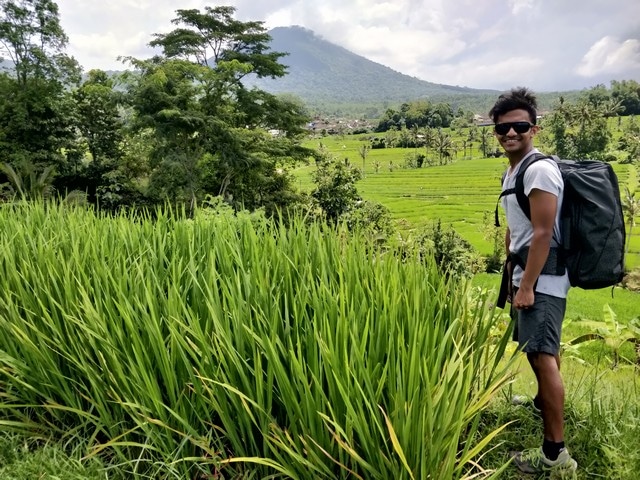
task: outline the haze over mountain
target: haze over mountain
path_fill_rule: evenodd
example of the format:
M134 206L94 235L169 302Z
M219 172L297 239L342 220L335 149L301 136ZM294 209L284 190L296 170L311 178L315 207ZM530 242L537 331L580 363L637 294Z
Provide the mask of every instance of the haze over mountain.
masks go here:
M436 101L467 97L495 97L497 90L484 90L433 83L409 76L355 54L342 47L322 39L310 30L298 26L274 28L268 32L272 36L271 50L289 53L280 59L280 63L288 66L288 74L282 78L272 79L267 78L259 79L254 77L247 79L246 84L253 85L272 93L291 93L310 103L326 102L333 103L368 103L389 102L394 103L421 98L426 98Z

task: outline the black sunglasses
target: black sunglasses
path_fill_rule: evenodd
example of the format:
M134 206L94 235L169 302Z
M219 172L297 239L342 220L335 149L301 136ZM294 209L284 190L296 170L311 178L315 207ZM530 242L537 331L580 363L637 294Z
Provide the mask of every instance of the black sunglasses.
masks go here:
M496 133L500 135L506 135L512 128L516 133L521 134L528 132L533 125L531 123L523 121L517 122L511 122L495 124L494 128Z

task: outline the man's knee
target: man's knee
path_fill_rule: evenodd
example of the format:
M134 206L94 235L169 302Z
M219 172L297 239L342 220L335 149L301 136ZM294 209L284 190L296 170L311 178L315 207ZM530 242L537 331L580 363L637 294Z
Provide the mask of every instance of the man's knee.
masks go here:
M532 366L537 369L542 369L550 367L558 368L556 355L554 355L544 352L527 352L527 357Z

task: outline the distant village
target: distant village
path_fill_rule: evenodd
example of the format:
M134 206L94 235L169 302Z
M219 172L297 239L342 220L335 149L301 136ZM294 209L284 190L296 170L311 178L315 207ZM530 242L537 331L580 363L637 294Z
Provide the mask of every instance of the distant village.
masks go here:
M360 119L333 119L316 117L306 125L307 130L312 134L317 135L347 135L371 132L376 128L376 124L370 120ZM473 120L473 124L478 127L487 127L493 125L493 121L487 117L475 113ZM539 121L546 112L542 112L537 117Z

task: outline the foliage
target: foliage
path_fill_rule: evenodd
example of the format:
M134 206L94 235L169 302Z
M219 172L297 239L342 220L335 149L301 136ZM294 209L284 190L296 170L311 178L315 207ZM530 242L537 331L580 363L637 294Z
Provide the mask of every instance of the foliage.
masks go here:
M330 156L326 156L318 160L313 177L315 187L310 196L315 200L330 222L336 223L339 218L355 207L356 203L361 200L356 188L355 184L362 176L362 171L351 165L348 160L342 161L335 159Z
M139 75L130 77L129 92L135 113L134 129L151 129L156 139L151 155L151 171L148 194L156 201L186 202L191 210L208 194L223 196L237 209L265 207L272 213L297 200L289 176L278 173L297 162L305 161L314 153L298 145L306 117L303 106L288 98L279 98L258 89L247 90L240 81L248 73L276 77L284 75L284 68L277 61L281 54L264 52L269 38L261 22L241 22L232 18L234 7L206 7L204 13L197 10L179 10L173 22L178 28L166 34L156 34L151 46L161 46L164 55L145 61L129 59L139 71Z
M64 53L68 40L60 24L58 6L53 0L0 0L0 55L7 55L13 64L13 72L18 83L23 88L30 80L39 79L46 79L63 84L78 82L79 68L76 61Z
M618 148L627 152L627 156L626 161L629 163L640 165L640 124L633 115L628 122L626 122L622 130L622 134L618 141Z
M640 405L637 398L640 388L640 377L630 368L620 368L614 371L588 365L581 365L573 359L562 356L562 366L566 395L564 414L565 422L564 434L566 444L578 464L575 480L590 480L596 478L606 478L612 480L635 480L640 462L640 452L636 446L638 436L640 432ZM521 394L526 393L535 394L535 379L524 358L517 367L514 383L504 390L499 400L494 402L483 412L481 424L490 431L497 425L508 425L492 443L492 448L485 457L489 465L500 466L508 452L539 446L541 439L541 421L539 415L532 414L531 409L520 406L514 407L510 401L514 393ZM511 465L500 478L504 480L519 480L536 477L523 474Z
M492 251L486 258L486 271L489 273L496 272L500 272L506 259L505 242L506 228L504 225L500 226L496 226L491 214L490 212L485 212L483 216L482 228L483 230L484 238L492 244Z
M43 168L52 165L57 169L65 168L66 158L62 153L65 148L73 146L74 138L74 106L70 99L58 82L45 79L29 79L23 84L5 74L0 76L0 156L14 167L26 161Z
M611 137L607 124L608 111L605 104L599 101L597 96L586 95L573 105L560 98L552 113L544 118L542 122L543 128L548 130L551 137L546 139L550 144L550 150L562 158L577 159L604 159Z
M0 479L5 480L30 479L52 479L63 478L67 480L100 480L105 478L104 465L96 459L82 460L82 451L77 450L73 452L65 451L66 446L45 440L25 437L2 431L0 435ZM112 471L108 477L113 480L125 478L117 473Z
M453 157L454 147L452 140L451 135L445 132L441 129L437 129L433 142L433 147L436 152L438 156L440 166L448 163L450 163Z
M9 197L24 200L41 200L52 195L53 189L52 185L55 172L52 166L45 167L41 172L36 171L36 166L24 161L16 171L10 164L4 163L0 165L0 171L8 178L8 183L3 185L8 191Z
M102 70L90 70L87 78L80 87L73 92L73 96L78 114L78 127L83 139L86 143L92 160L97 166L109 160L119 160L122 154L123 130L123 122L118 108L123 104L122 95L114 90L114 81Z
M618 322L616 314L609 305L605 304L603 308L603 321L585 320L574 320L573 323L589 328L590 332L575 338L567 342L567 346L573 346L592 341L602 341L611 349L613 357L612 362L612 367L617 367L621 359L620 350L626 342L632 343L636 349L638 355L636 359L636 363L640 364L640 352L637 348L640 344L640 317L631 320L625 324Z
M124 155L125 135L125 122L121 111L125 107L122 92L115 90L115 80L100 70L91 70L82 84L71 93L74 109L74 123L76 132L75 143L66 149L67 163L59 169L56 186L59 191L76 190L85 192L89 201L94 204L98 203L104 208L111 208L121 204L122 196L117 201L106 192L115 189L114 180L122 170L121 161Z
M234 18L235 7L227 6L206 7L203 12L196 9L176 9L176 18L171 22L180 27L166 34L154 34L155 39L149 43L151 47L162 47L165 56L171 59L176 58L200 65L209 67L217 72L229 75L226 80L231 83L236 83L248 72L241 69L228 70L228 66L234 64L251 66L249 71L260 77L282 77L285 73L285 69L278 61L285 53L268 51L271 38L260 21L242 22Z
M376 128L376 132L385 132L393 128L400 130L404 127L408 129L428 127L433 128L449 127L454 117L450 104L446 103L440 103L433 105L428 100L418 100L402 104L398 110L391 108L387 110L380 120Z
M361 157L362 161L363 169L362 167L363 177L365 171L366 159L371 148L369 145L364 144L362 145L361 145L358 151L360 157Z
M463 239L451 226L447 229L443 228L440 218L438 221L429 226L422 229L416 237L415 242L424 257L428 259L431 255L442 272L453 276L470 277L484 269L483 261L468 242Z
M210 476L265 478L274 475L293 478L496 478L499 473L482 469L484 447L502 427L480 434L478 417L507 379L502 360L508 338L493 339L491 313L485 296L470 297L466 284L441 275L433 265L393 251L378 254L367 236L350 237L349 232L299 218L290 228L245 217L244 213L185 217L160 211L153 216L100 216L94 211L50 204L17 204L0 208L0 264L5 265L0 292L0 377L4 390L0 421L4 430L33 432L74 445L86 438L89 455L127 472L126 478L198 478Z
M406 168L421 168L425 164L426 158L425 154L416 151L412 151L404 155L404 162L403 166Z
M625 218L625 222L627 227L627 234L625 251L625 255L628 255L632 236L633 229L636 224L636 218L640 216L640 198L636 198L635 189L631 189L628 185L625 185L624 190L624 194L622 200L622 207Z
M345 213L342 218L345 222L350 231L359 231L371 236L371 238L380 243L386 243L395 231L388 208L378 203L364 200L356 202L354 206Z
M614 101L619 102L623 110L624 115L640 115L640 83L636 80L625 80L619 81L613 80L611 83L611 96Z
M76 61L63 53L68 39L60 26L56 2L49 0L1 0L0 5L0 55L8 57L13 64L12 69L0 74L0 158L15 169L21 169L20 165L31 164L38 170L50 169L59 172L64 168L65 158L61 151L73 144L73 106L65 87L78 81L80 71Z

